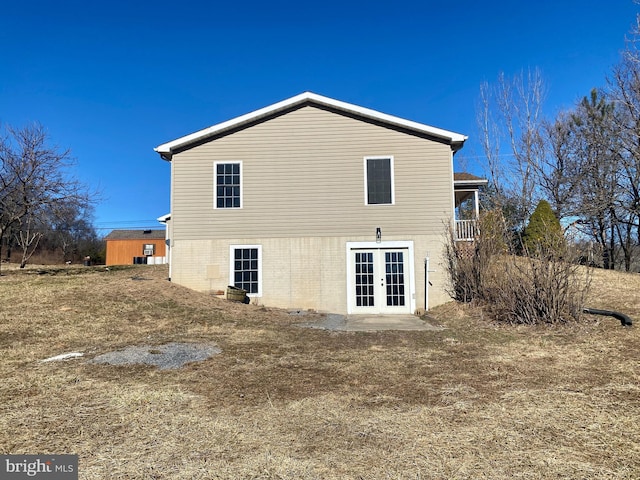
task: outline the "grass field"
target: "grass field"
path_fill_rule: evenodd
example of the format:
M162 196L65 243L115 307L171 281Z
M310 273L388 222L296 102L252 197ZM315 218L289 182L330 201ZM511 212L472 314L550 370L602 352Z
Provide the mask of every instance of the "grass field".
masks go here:
M80 479L508 479L639 479L640 475L640 275L597 271L589 307L615 309L631 315L638 325L625 329L614 318L590 317L578 325L555 327L519 327L494 325L478 311L449 304L432 311L434 320L447 328L441 331L409 332L333 332L296 327L300 319L262 306L231 303L169 283L165 266L138 266L124 269L78 268L22 272L3 270L0 285L0 454L78 453ZM155 367L98 365L87 362L96 355L132 345L159 345L172 341L215 342L223 352L205 361L174 370L159 370ZM47 357L73 351L85 353L83 358L61 362L41 363Z

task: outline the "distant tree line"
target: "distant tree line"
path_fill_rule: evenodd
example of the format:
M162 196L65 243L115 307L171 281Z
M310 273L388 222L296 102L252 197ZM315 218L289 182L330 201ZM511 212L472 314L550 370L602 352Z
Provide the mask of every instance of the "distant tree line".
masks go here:
M605 87L595 88L569 109L558 113L552 118L543 116L543 105L546 91L542 75L537 69L508 78L502 73L494 84L481 84L477 115L489 182L484 208L499 209L506 220L514 237L521 237L533 211L540 200L546 200L566 231L574 231L578 240L593 245L597 263L604 268L630 270L640 252L640 54L637 41L640 29L637 24L618 63L607 76Z
M96 194L72 176L73 161L68 150L62 150L50 144L47 133L41 125L35 124L18 129L6 125L0 133L0 260L19 263L23 268L31 258L37 258L41 262L52 263L75 262L89 256L98 261L104 256L104 248L92 224L92 215Z

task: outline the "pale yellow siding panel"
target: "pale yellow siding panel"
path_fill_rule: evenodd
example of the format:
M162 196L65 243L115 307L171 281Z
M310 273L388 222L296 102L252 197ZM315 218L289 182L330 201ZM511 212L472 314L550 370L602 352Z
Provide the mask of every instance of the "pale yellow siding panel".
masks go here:
M204 239L250 237L331 236L370 235L379 226L386 235L429 234L442 230L443 219L452 217L451 152L450 146L312 107L305 107L175 155L173 159L173 195L172 216L175 239ZM364 156L394 156L395 205L366 206L364 190ZM243 209L214 209L214 161L242 161Z

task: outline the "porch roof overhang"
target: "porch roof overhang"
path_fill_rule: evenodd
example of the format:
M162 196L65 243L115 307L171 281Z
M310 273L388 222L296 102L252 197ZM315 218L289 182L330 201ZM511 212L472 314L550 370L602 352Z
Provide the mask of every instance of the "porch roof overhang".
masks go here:
M488 180L465 172L458 172L454 174L454 190L478 190L479 188L488 184Z
M488 180L465 172L454 173L454 185L455 201L456 207L469 198L477 195L480 188L488 184Z

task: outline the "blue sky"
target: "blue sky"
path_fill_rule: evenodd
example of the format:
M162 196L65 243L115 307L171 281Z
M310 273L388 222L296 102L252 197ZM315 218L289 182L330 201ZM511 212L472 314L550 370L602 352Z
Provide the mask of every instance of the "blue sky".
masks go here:
M0 123L21 126L36 121L46 126L54 143L70 150L77 161L76 174L82 181L103 191L94 219L101 235L115 228L160 227L155 218L169 212L169 166L152 149L158 145L308 90L334 98L470 136L461 154L469 170L482 174L481 151L476 139L475 110L481 81L494 81L501 70L510 75L529 68L540 68L548 89L546 112L550 115L573 104L594 87L603 86L623 47L640 7L631 0L539 0L535 2L495 1L334 1L310 2L277 0L269 2L164 1L48 2L37 0L29 2L4 2L0 16Z

